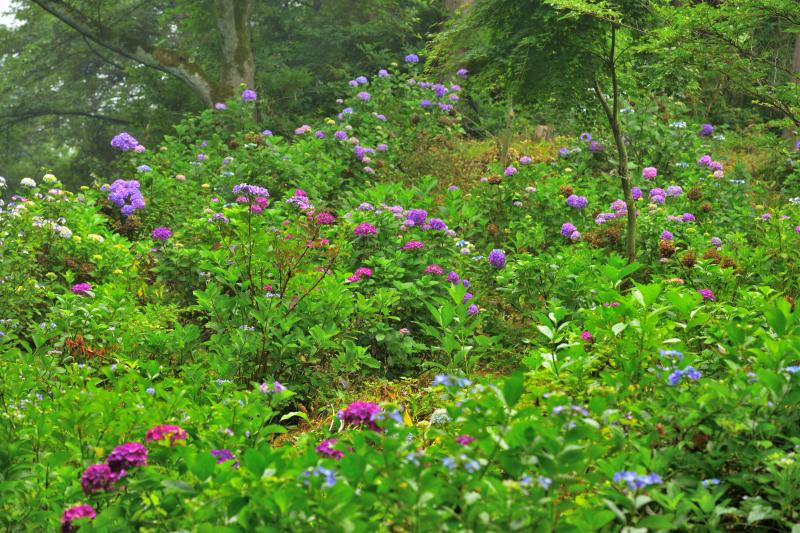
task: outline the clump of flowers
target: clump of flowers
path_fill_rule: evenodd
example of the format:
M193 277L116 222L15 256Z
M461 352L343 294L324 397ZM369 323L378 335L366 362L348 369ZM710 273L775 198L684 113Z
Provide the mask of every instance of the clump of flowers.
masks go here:
M487 259L490 265L498 269L503 268L506 264L506 256L504 252L499 249L493 249L488 255Z
M355 236L363 237L376 234L377 230L375 226L369 223L364 222L359 224L354 228L353 232Z
M91 284L83 282L85 283L78 283L73 285L70 290L74 294L81 295L85 295L89 293L92 289Z
M473 437L468 435L460 435L455 438L455 441L459 444L463 446L466 446L477 440Z
M354 274L346 278L348 282L358 282L363 277L372 277L373 273L372 269L365 267L361 267L355 270Z
M256 100L257 98L257 94L254 90L250 89L246 89L241 93L241 97L244 102L252 102Z
M567 196L566 202L569 206L577 209L581 209L585 208L588 204L588 199L585 197L572 194L568 198Z
M80 529L76 526L73 526L73 521L85 518L92 520L96 517L96 511L89 505L83 504L68 508L63 513L61 517L61 533L72 533Z
M408 242L404 245L402 249L404 250L408 250L421 249L425 247L424 243L420 241L413 240Z
M346 424L354 426L364 426L374 431L378 431L379 429L375 422L377 414L381 412L381 407L375 403L359 401L356 401L347 406L346 408L338 413L338 418Z
M425 222L427 218L427 211L420 209L410 209L407 213L407 222L411 222L411 225L422 226Z
M573 241L579 240L581 235L575 226L571 223L568 222L561 225L561 235L568 238Z
M121 180L117 179L109 186L108 193L108 200L112 202L121 208L121 212L124 216L128 216L132 214L137 210L145 207L145 202L143 196L140 191L140 183L136 180Z
M152 238L163 242L169 239L172 235L172 231L167 227L158 227L153 230L151 234Z
M629 489L633 491L641 489L651 485L660 484L664 481L662 479L658 474L652 473L644 475L641 475L633 471L619 471L614 474L613 481L616 484L625 483Z
M317 224L322 225L330 225L335 223L335 216L330 213L325 212L321 212L316 214L315 220Z
M429 274L438 275L442 275L444 272L443 268L440 265L436 264L430 264L425 268L424 273Z
M122 151L134 150L139 144L138 140L128 133L126 132L122 132L112 138L111 142L111 146L116 149Z
M221 464L225 462L235 460L235 456L230 450L226 449L215 449L210 452L217 460L217 464ZM238 467L238 462L231 466Z
M642 171L642 176L644 179L651 180L657 177L657 169L654 167L645 167Z
M717 301L716 300L716 298L712 290L708 289L701 289L697 292L702 296L703 300Z
M696 381L702 377L702 373L694 368L694 367L690 365L683 369L675 369L668 377L668 384L671 386L676 386L681 383L681 379L685 377L693 381Z
M339 441L334 438L332 439L326 439L319 443L315 449L316 453L323 457L330 458L336 460L341 460L344 456L344 452L332 447Z
M145 442L159 442L168 439L170 446L184 443L187 438L187 434L185 430L175 425L158 425L149 429L146 433Z
M144 466L147 464L147 450L143 444L136 442L130 442L118 446L112 450L107 459L106 462L113 472L117 473L130 468Z
M700 132L699 130L699 135L704 137L708 137L712 135L714 131L714 128L712 124L706 123L701 126Z
M113 472L106 462L99 464L94 464L86 468L82 474L80 483L83 490L86 495L96 492L110 490L115 482L124 477L126 471Z

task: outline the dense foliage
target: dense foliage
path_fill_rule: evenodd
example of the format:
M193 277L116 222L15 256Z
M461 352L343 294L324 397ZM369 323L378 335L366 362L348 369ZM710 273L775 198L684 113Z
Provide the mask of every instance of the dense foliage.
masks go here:
M780 190L771 189L723 155L727 142L717 129L627 109L622 114L630 139L641 245L636 263L619 258L625 205L608 186L607 138L587 132L533 157L518 153L506 169L490 161L481 179L442 181L410 171L417 156L462 142L458 107L470 80L464 70L441 82L423 80L413 53L402 64L356 80L336 115L281 137L253 123L254 91L185 120L159 146L144 147L128 132L113 138L122 169L118 179L68 192L53 174L24 182L2 211L2 424L3 524L9 530L55 528L60 516L63 531L148 530L237 531L303 529L362 531L450 529L463 530L731 529L790 528L797 523L800 313L796 310L800 208ZM784 181L795 184L799 168L794 162Z

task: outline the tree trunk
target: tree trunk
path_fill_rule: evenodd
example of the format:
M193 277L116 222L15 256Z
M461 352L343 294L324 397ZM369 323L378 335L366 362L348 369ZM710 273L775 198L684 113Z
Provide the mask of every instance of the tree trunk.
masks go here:
M501 169L505 169L508 163L508 154L511 141L514 116L513 105L513 101L511 96L509 96L509 101L507 110L505 127L500 140L500 152L499 156Z
M223 100L236 95L241 84L249 88L253 88L255 84L255 68L251 42L251 34L250 23L253 6L252 0L216 0L218 12L218 27L220 32L222 72L220 82L216 85L213 96L217 100Z
M629 263L634 263L636 256L636 210L632 194L632 189L630 177L628 171L627 151L624 142L624 138L619 120L619 88L617 79L615 50L616 40L616 29L612 24L611 35L611 45L608 63L612 82L612 110L603 94L597 78L594 83L594 91L607 117L614 140L618 158L617 172L619 177L627 212L626 221L626 254Z
M798 85L798 90L800 90L800 33L795 34L795 40L792 60L791 71L795 76L795 84ZM784 137L789 138L794 137L794 129L788 126L784 131Z

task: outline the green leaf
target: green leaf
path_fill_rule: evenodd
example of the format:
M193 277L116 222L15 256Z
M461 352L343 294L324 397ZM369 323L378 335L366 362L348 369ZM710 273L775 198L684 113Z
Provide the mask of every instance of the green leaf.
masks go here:
M503 395L509 407L512 407L518 403L524 391L524 376L520 371L507 379L504 384L503 391Z

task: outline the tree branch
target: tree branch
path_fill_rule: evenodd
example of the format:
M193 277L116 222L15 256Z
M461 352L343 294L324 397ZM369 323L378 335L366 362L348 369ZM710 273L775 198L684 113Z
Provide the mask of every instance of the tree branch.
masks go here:
M208 105L213 104L211 84L201 66L191 61L179 53L153 46L133 36L120 33L90 18L60 0L31 0L37 5L95 43L122 56L147 66L167 73L183 81Z

